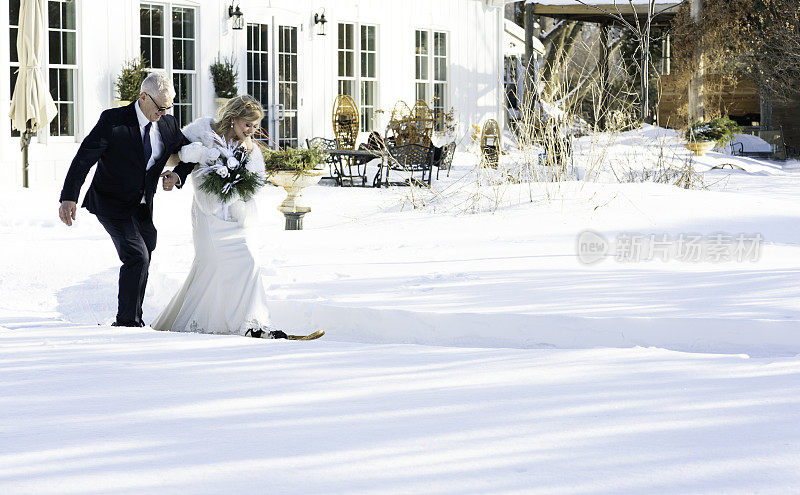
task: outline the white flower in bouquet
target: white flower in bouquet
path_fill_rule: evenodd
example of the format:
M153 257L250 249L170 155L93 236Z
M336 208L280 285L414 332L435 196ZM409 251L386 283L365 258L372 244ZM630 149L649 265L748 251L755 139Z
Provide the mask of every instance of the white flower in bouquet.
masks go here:
M231 156L227 158L227 167L232 170L234 170L240 166L240 162L235 156Z
M217 173L216 174L223 178L227 178L230 174L228 167L227 167L223 165L215 165L213 170Z

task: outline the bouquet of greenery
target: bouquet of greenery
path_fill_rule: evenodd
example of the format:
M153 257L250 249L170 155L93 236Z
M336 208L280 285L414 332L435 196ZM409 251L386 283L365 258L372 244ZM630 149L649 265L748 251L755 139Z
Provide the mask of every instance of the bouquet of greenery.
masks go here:
M245 201L249 200L266 182L264 175L249 170L246 166L251 156L242 145L235 145L233 141L227 143L217 138L217 147L209 150L205 148L199 151L205 153L205 160L198 165L197 177L203 181L199 184L199 189L207 193L218 196L223 203L228 203L237 197ZM182 153L189 155L193 151L186 149L193 146L203 147L201 143L193 143L183 148Z
M696 122L690 125L686 131L685 136L688 142L705 141L712 141L716 142L717 146L723 146L729 142L734 135L741 132L741 128L732 120L727 116L723 116L704 122Z

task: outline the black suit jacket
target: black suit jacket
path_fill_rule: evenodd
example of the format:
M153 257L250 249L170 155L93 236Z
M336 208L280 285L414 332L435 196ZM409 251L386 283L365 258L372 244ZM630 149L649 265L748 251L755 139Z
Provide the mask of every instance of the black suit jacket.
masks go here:
M82 206L97 215L112 218L127 218L137 210L143 195L152 216L154 194L158 185L159 177L170 155L179 151L181 147L189 143L179 129L175 117L164 114L157 123L164 149L151 168L147 171L144 159L143 144L134 103L127 106L105 110L92 130L82 143L68 171L59 201L69 200L77 202L80 190L91 167L97 163L97 169ZM194 164L181 164L174 169L184 183Z

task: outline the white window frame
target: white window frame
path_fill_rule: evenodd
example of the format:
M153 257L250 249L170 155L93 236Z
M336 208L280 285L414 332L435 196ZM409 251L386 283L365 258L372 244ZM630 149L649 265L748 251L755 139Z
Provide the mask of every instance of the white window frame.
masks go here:
M50 87L50 69L62 69L71 70L73 93L74 98L71 102L73 106L73 135L53 135L50 131L50 124L44 126L34 135L39 143L57 142L73 143L82 136L80 115L81 109L78 104L81 98L80 80L78 74L81 63L81 28L80 24L81 16L81 4L80 0L75 0L75 29L51 29L49 23L49 0L45 0L46 8L44 22L43 56L40 62L45 85L48 91ZM68 32L75 32L75 64L50 64L50 57L49 37L51 31ZM11 72L18 70L20 65L18 61L14 62L10 61L11 47L9 44L9 62ZM58 95L51 95L57 107L68 100L57 100ZM10 128L9 136L13 138L19 138L20 133ZM9 78L9 105L13 94L14 88L10 86L10 76ZM12 27L19 29L19 25L11 25L9 16L9 43L10 43L10 31ZM10 0L7 10L10 17ZM58 114L53 121L56 122L59 118ZM58 3L66 3L62 0Z
M353 98L357 105L360 112L360 132L373 131L377 121L375 112L380 106L380 83L379 79L380 71L380 28L378 24L339 20L337 24L336 34L337 38L336 43L336 91L338 95L341 81L350 81L353 88ZM353 26L354 45L352 50L345 50L353 54L353 76L340 76L338 72L339 68L338 61L340 52L344 50L339 48L339 24ZM366 53L374 53L375 57L374 77L362 76L362 55ZM373 28L375 33L375 51L368 51L364 50L361 43L362 39L362 28ZM362 87L365 82L374 82L374 101L369 105L364 104L362 96ZM364 118L364 108L372 108L372 128L368 128Z
M272 85L276 83L272 79L273 74L272 70L273 40L272 35L274 27L271 21L266 22L247 22L245 28L248 39L252 36L258 35L258 41L253 43L253 48L258 44L258 49L250 49L250 45L245 40L245 76L247 93L255 98L265 107L264 117L261 122L261 129L270 136L273 134L271 113L267 107L273 105L273 97L271 93ZM259 79L255 79L250 69L255 66L257 59L260 70ZM271 142L271 138L263 137L255 138L266 146L276 146ZM262 27L266 27L266 46L262 46ZM266 63L262 65L261 61L262 57L266 59ZM266 92L262 91L262 85L266 85ZM254 91L258 85L258 91ZM252 61L248 58L252 56Z
M426 97L425 100L434 113L437 120L437 127L442 113L447 113L450 103L450 74L449 63L451 51L450 46L451 35L448 31L429 28L416 28L414 31L414 56L413 60L414 86L414 90L415 100L418 99L418 85L424 84ZM422 32L427 33L428 39L428 53L424 55L417 54L417 33ZM445 35L445 56L437 55L435 51L435 39L436 35ZM438 59L444 59L446 76L444 80L435 79L435 64ZM417 69L417 60L423 56L427 59L426 64L427 74L427 78L418 78ZM434 89L436 84L444 84L445 88L443 101L439 104L435 104Z
M75 141L79 133L78 126L78 81L79 59L80 53L79 46L79 29L78 22L80 17L78 9L80 3L78 0L74 0L75 6L75 30L62 28L56 29L50 28L49 21L49 17L46 21L47 25L47 40L43 43L45 47L45 59L47 62L46 78L48 90L50 87L50 73L51 69L55 69L70 70L72 76L73 98L71 102L73 107L73 134L57 135L52 134L50 130L50 125L46 126L47 135L51 140L56 141L62 140L71 142ZM49 39L50 33L55 31L60 32L75 32L75 64L50 64ZM57 95L51 94L55 104L60 111L60 104L69 103L69 100L59 100ZM49 16L49 5L50 1L57 1L59 4L68 3L64 0L47 0L48 14ZM57 122L59 118L58 114L52 122Z
M162 70L174 80L175 74L187 74L192 76L190 86L191 96L189 102L181 102L176 94L174 108L169 112L174 115L176 108L183 106L189 107L191 113L189 121L194 120L197 116L198 83L199 41L198 32L200 24L200 9L199 5L177 2L169 2L140 0L136 8L137 20L143 6L155 6L163 8L163 38L162 49L163 67L151 68L147 70ZM173 9L177 8L194 10L194 29L193 38L178 38L177 40L193 39L194 43L194 52L193 56L194 64L194 69L175 69L173 63L173 52L176 39L173 32L172 21ZM137 41L137 54L140 50L143 36L139 29ZM190 122L182 122L181 125L185 125ZM153 61L148 61L151 66ZM137 28L140 23L136 22ZM150 34L145 36L152 37Z
M277 122L278 134L278 143L281 148L294 147L299 147L300 139L300 123L298 117L300 110L301 100L299 91L301 82L300 69L300 45L303 36L301 28L293 23L285 23L275 22L273 27L275 41L273 47L276 65L274 69L276 97L275 102L280 105L284 117ZM281 68L287 57L294 57L294 63L287 63L288 68L294 67L294 81L289 74L281 78ZM291 46L282 46L285 40L283 29L294 32L294 51L291 50ZM293 86L293 90L287 90L288 94L294 93L295 107L291 108L289 103L284 98L283 85ZM294 123L293 132L284 132L289 125L289 121ZM295 137L287 137L291 134L295 134ZM283 73L288 74L288 70Z
M337 22L336 35L336 72L337 76L336 81L336 94L342 94L341 89L341 83L346 81L351 83L353 89L352 94L355 100L358 95L356 91L357 72L356 59L357 51L355 47L356 41L356 31L357 23L344 21ZM351 26L353 33L353 48L351 49L339 47L340 37L339 39L340 26ZM343 75L339 74L339 57L343 52L352 55L352 76Z
M11 85L11 75L19 69L20 65L18 60L15 62L11 60L11 55L12 43L13 43L14 49L16 46L16 38L14 38L13 42L11 40L10 32L12 28L17 28L17 35L19 32L19 26L18 25L11 24L11 2L15 0L9 0L7 12L8 19L9 33L8 40L9 38L9 50L8 52L10 69L9 80L9 93L8 97L9 105L9 111L14 89ZM20 138L20 132L13 129L14 128L10 125L11 119L9 119L9 135L14 138ZM21 4L21 0L19 0Z
M431 62L431 30L427 29L414 29L414 66L413 70L414 76L414 92L415 100L423 99L428 102L428 96L432 94L432 88L429 83L431 76L432 65ZM428 52L423 54L418 53L418 39L420 33L425 33L427 37ZM420 98L419 89L419 85L424 85L425 98ZM427 71L425 77L421 77L417 69L423 67ZM426 60L421 64L423 58Z
M141 46L143 38L153 39L158 38L162 39L162 45L161 56L164 66L162 67L152 67L152 60L148 60L150 70L167 70L167 66L166 49L168 36L167 32L169 27L171 31L171 21L168 28L166 19L171 17L168 4L156 2L140 1L137 10L137 14L136 18L140 21L136 23L139 28L139 33L136 54L144 55ZM142 9L146 6L149 7L161 7L164 18L162 24L164 32L162 36L154 36L151 34L144 35L141 31L141 22L140 18Z

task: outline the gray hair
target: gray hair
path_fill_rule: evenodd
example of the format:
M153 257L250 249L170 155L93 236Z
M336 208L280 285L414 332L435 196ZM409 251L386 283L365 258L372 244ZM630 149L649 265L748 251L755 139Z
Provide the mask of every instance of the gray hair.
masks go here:
M153 96L165 96L170 100L174 99L176 93L173 86L172 80L163 72L152 72L141 82L141 92L147 93Z

